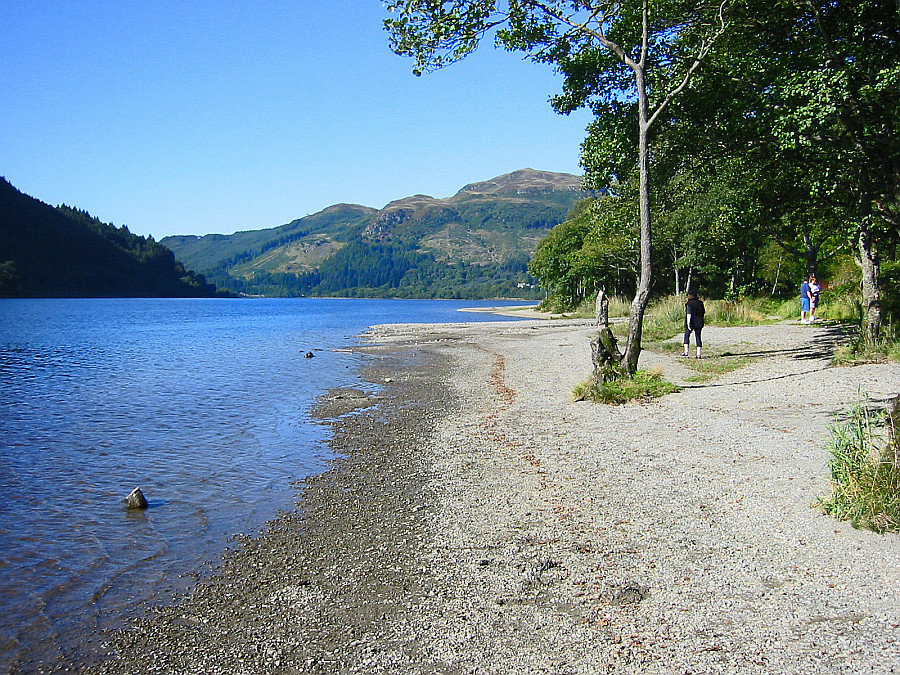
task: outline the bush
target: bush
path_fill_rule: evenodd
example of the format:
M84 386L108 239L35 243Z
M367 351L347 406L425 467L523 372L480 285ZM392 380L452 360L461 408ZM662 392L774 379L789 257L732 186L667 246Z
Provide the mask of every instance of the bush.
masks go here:
M852 408L846 422L832 425L829 445L832 492L829 497L820 499L819 504L825 512L840 520L849 521L856 527L882 532L900 530L900 467L897 463L896 452L890 449L888 427L884 417L859 404Z

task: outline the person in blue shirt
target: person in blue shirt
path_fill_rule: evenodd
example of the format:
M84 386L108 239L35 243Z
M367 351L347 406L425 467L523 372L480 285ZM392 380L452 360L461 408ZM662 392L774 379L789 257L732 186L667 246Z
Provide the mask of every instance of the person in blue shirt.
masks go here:
M812 296L811 289L809 282L809 277L805 277L800 288L800 317L801 323L809 323L809 317L810 313Z

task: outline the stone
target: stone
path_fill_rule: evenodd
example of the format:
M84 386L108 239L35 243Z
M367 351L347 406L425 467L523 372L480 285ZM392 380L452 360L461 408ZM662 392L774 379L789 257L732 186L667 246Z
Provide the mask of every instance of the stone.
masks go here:
M307 351L305 355L305 358L313 358L314 356L314 355L311 351Z
M128 509L144 509L148 508L148 503L140 488L138 487L133 490L126 498L126 505Z

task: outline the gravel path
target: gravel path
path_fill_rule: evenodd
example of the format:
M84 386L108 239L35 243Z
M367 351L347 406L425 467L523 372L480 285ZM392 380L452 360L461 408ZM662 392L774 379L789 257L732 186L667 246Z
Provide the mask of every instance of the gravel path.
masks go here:
M123 673L139 665L145 672L421 673L900 673L900 547L896 536L857 531L820 513L812 504L828 491L826 426L864 393L877 405L900 393L900 364L830 368L826 357L840 336L827 327L784 324L750 328L705 328L705 343L749 355L748 365L706 384L689 384L690 371L676 357L644 352L641 367L660 365L667 378L688 386L680 392L650 403L613 406L571 402L570 390L590 372L589 324L583 320L426 326L382 326L371 331L374 381L389 381L377 401L358 395L334 395L330 411L346 461L307 485L302 508L229 556L220 575L181 604L109 638L117 657L96 670ZM339 412L381 402L379 406L340 418Z

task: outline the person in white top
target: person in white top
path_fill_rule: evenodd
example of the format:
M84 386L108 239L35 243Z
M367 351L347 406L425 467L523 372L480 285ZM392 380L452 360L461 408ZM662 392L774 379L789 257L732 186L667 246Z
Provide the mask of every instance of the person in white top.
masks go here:
M820 287L817 283L816 276L811 276L809 280L810 294L810 301L809 322L813 322L816 321L816 311L819 301Z

